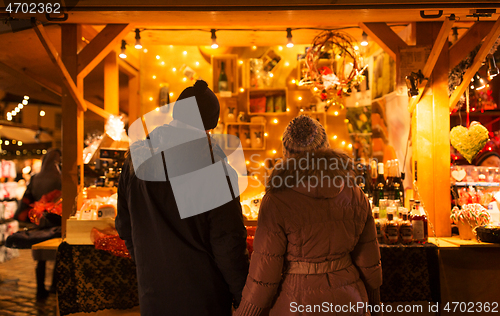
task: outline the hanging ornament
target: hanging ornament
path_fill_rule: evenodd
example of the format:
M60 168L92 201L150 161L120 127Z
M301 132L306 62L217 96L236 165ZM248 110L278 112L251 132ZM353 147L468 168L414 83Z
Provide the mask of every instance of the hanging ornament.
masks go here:
M484 126L477 122L472 122L471 126L467 128L463 126L457 126L453 128L450 132L450 138L452 146L465 157L470 164L473 158L481 151L489 139L488 130Z
M360 67L359 53L355 48L355 39L346 33L337 31L324 31L314 38L311 49L310 47L306 54L305 61L304 78L300 80L299 86L305 86L310 87L313 94L319 96L323 102L329 100L326 104L333 103L342 104L342 96L347 96L366 78L363 74L364 68ZM328 60L328 65L319 67L319 63L325 64L325 59Z

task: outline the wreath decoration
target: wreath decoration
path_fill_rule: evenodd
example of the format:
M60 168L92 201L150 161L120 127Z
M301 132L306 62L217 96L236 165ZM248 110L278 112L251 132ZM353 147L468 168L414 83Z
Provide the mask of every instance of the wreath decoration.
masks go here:
M303 70L303 77L297 85L310 87L315 95L319 95L322 101L326 102L328 106L343 96L347 96L366 78L363 74L366 66L361 69L358 49L355 44L356 40L350 35L344 32L336 31L323 31L314 38L311 46L307 51L305 58L305 67ZM320 60L324 61L326 58L328 61L327 65L319 66Z

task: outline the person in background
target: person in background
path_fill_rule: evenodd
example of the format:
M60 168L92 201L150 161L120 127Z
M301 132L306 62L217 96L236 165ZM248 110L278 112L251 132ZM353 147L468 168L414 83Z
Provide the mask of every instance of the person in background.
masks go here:
M46 153L42 159L42 164L40 172L32 176L16 212L14 218L25 225L30 222L29 216L29 212L33 203L40 200L42 196L55 190L61 190L61 170L60 166L62 153L59 149L51 149ZM38 261L36 269L37 291L37 299L45 299L49 294L45 287L45 281L46 261ZM55 293L55 283L53 278L50 292Z
M497 152L493 151L486 150L481 153L477 155L474 159L472 163L477 166L488 167L496 167L496 168L500 167L500 156ZM488 145L484 146L488 148Z
M315 120L303 115L291 120L283 135L283 160L276 165L267 183L266 194L262 200L254 242L254 250L241 304L236 312L236 316L249 316L260 315L266 308L270 308L269 315L274 316L299 315L319 315L323 310L308 313L300 310L300 306L325 306L354 305L361 303L374 305L380 303L379 287L382 283L382 272L375 225L368 200L350 175L351 169L348 156L330 149L326 133L322 125ZM369 315L364 309L345 315ZM328 309L328 313L334 313L334 309ZM336 163L339 168L332 167Z
M172 315L181 316L231 316L232 307L239 304L249 265L245 230L239 196L225 204L209 211L182 219L178 209L170 179L194 158L204 157L213 162L225 159L222 150L216 145L210 146L208 131L216 127L218 123L220 108L217 97L203 80L198 80L194 86L186 88L179 96L178 101L194 96L199 110L204 128L207 132L189 126L190 117L182 111L182 102L173 107L173 122L158 127L150 133L150 139L161 139L167 146L177 132L187 136L193 133L202 137L195 141L176 145L171 149L179 156L186 152L190 153L177 168L169 168L167 176L163 165L154 164L154 156L135 169L130 154L148 154L150 150L147 141L138 141L132 144L119 180L116 228L120 236L124 241L137 267L140 308L142 316ZM143 175L143 169L148 170L148 175L165 174L167 181L145 181L138 178L137 174ZM169 163L177 166L177 160L171 160L170 149L161 153ZM236 172L228 166L229 173Z

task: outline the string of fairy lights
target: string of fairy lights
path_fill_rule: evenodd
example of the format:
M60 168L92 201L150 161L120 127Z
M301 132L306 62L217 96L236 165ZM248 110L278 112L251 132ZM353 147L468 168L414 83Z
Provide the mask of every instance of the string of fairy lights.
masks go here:
M217 38L217 31L250 31L247 29L212 29L208 30L200 29L135 29L135 41L134 48L148 54L148 49L141 44L141 31L200 31L210 33L210 46L213 50L220 48ZM277 47L280 52L286 48L294 47L292 31L302 29L318 30L321 31L331 29L313 28L286 28L286 42ZM353 144L341 139L335 134L330 136L330 139L336 143L340 147L352 150ZM299 89L294 93L299 94L294 97L296 102L300 104L304 100L307 89L303 90ZM121 59L127 58L127 47L129 46L125 40L121 41L121 50L119 56ZM364 47L369 45L367 35L364 31L359 45ZM274 160L279 151L275 148L266 150L267 154ZM166 64L161 55L153 55L159 66L165 66ZM183 74L186 69L181 67L171 67L172 73L178 73ZM293 78L287 83L295 86L300 87L299 80ZM340 110L344 108L343 105L339 110L335 110L328 114L336 117L340 115ZM274 125L280 124L278 117L270 118L270 123ZM200 61L193 61L191 66L195 69L200 66ZM185 75L180 78L181 82L187 82L191 79ZM146 76L155 80L160 77L154 73ZM291 66L291 62L283 59L283 66L287 67ZM265 160L271 158L267 158L257 163L262 167L266 167ZM258 31L283 32L282 30L251 30ZM239 59L236 64L240 67L244 64L243 60ZM298 106L298 112L312 113L310 111L306 111ZM241 93L245 92L245 87L240 87L236 90ZM155 97L151 96L146 98L151 102L155 101ZM269 133L264 130L263 137L269 137ZM168 92L171 99L176 94L173 92ZM249 47L253 50L258 50L257 46L254 45ZM188 56L188 51L183 49L182 54ZM290 107L286 106L286 113L291 111ZM271 77L274 77L273 71L267 74ZM338 29L358 28L360 27L347 27ZM344 123L349 123L349 119L345 118ZM247 165L251 164L251 160L246 160ZM287 115L283 111L280 115ZM161 109L157 106L156 111ZM170 45L171 49L174 46Z

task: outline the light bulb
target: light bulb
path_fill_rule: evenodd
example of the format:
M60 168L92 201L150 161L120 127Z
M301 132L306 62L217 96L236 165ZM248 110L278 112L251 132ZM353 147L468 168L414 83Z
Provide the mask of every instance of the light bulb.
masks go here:
M45 111L41 110L39 114L39 115L43 117L43 115L44 117L46 113L45 112Z
M287 28L287 42L286 46L289 48L295 47L294 46L294 44L292 38L291 28Z

